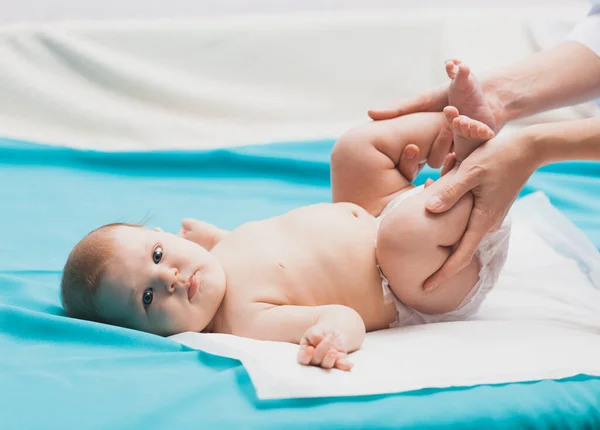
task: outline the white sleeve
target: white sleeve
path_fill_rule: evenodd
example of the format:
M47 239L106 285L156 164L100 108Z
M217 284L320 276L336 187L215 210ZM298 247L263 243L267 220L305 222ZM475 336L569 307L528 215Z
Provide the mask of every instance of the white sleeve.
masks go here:
M600 5L597 1L593 1L594 5L585 19L578 23L568 37L568 40L576 41L584 45L600 56Z

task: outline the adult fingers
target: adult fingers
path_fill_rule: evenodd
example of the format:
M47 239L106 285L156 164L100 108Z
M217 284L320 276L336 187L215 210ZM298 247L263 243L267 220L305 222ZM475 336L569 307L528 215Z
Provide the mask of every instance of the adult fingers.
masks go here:
M374 120L382 120L391 119L411 113L426 111L426 101L423 97L418 97L413 99L400 101L396 106L383 108L372 109L368 111L368 116Z
M449 153L446 157L442 166L441 175L442 176L446 175L447 173L453 169L456 161L456 157L455 153Z
M368 111L368 115L374 120L383 120L395 118L407 114L419 112L441 112L444 107L448 104L448 85L446 84L441 87L419 96L409 99L402 100L392 107L377 109L372 109Z
M469 221L469 224L457 248L438 271L431 276L424 284L424 290L428 291L432 291L456 274L470 263L482 239L489 231L496 221L481 211L474 210Z
M476 177L468 174L464 171L458 170L455 176L449 179L443 187L433 195L429 197L425 204L426 209L431 212L436 213L444 212L453 207L460 198L476 186Z

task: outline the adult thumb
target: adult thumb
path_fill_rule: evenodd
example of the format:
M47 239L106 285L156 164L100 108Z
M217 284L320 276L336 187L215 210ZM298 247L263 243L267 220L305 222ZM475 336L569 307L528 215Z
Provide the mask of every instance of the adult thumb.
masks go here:
M425 206L428 211L435 213L439 213L444 212L453 207L460 198L472 189L473 185L468 182L462 181L455 176L454 176L451 181L445 185L425 202Z
M368 112L368 116L375 121L391 119L408 114L413 113L420 112L425 110L425 106L420 99L415 99L411 100L403 100L397 103L395 106L375 109L370 109Z

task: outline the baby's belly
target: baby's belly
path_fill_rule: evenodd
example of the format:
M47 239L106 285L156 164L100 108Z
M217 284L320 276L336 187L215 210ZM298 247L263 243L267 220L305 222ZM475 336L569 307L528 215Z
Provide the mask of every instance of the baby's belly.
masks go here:
M394 307L384 303L380 277L375 254L376 222L374 218L360 207L351 204L331 205L333 210L312 214L305 219L307 231L297 231L295 245L289 245L290 252L281 255L282 284L284 297L295 305L313 306L335 304L345 305L354 309L360 314L369 330L387 328L395 318Z

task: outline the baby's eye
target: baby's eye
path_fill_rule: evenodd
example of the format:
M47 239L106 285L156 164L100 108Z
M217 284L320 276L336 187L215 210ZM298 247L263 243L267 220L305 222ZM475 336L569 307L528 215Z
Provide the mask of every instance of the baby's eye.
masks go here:
M152 303L153 299L153 291L150 287L149 289L145 290L143 294L142 300L143 302L144 308L148 308L148 306Z
M162 259L163 255L163 252L162 247L159 246L154 249L152 257L155 264L159 264Z

